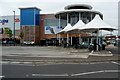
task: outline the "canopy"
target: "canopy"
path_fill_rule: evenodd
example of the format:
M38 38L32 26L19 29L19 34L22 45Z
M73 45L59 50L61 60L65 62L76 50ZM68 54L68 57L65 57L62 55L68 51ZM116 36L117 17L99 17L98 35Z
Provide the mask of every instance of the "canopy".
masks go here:
M71 29L70 28L68 32L76 32L80 29L85 26L85 25L82 20L79 20Z
M71 29L72 28L71 24L68 23L66 27L62 30L58 33L64 33Z
M99 15L96 15L94 19L90 22L88 24L87 23L85 27L81 28L81 30L89 30L87 31L92 30L107 30L111 31L112 30L116 30L116 28L114 27L112 27L104 22L100 17Z
M99 30L108 30L109 31L116 30L116 28L112 27L104 22L100 17L99 15L96 15L94 19L90 22L87 24L86 25L86 26L81 28L82 31L85 31L83 30L90 32L88 31L94 30L92 31L97 31L97 41L96 41L99 45L99 37L98 39L99 34ZM96 48L97 52L99 49L98 48L99 46L97 44Z

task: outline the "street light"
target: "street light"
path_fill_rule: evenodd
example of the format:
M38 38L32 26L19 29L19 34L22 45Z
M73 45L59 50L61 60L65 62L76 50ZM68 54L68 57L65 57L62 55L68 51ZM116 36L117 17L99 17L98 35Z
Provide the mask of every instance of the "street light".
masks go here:
M14 15L14 28L13 29L14 33L13 38L14 36L14 43L15 41L15 11L13 11Z

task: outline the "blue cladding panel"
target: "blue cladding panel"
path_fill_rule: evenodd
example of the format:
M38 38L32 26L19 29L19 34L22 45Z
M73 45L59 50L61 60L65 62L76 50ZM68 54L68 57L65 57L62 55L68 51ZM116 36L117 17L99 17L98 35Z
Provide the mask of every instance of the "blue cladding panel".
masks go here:
M35 12L35 17L36 21L35 19L35 25L40 26L40 14L39 10L36 9Z
M34 9L21 9L20 15L22 16L20 16L21 20L21 25L34 25Z

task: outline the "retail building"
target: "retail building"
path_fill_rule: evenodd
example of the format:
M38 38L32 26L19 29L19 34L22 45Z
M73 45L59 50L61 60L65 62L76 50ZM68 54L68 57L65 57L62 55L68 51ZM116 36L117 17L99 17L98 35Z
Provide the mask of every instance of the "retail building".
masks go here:
M75 4L73 5L69 5L65 7L65 10L57 12L58 13L52 14L40 14L41 9L37 8L37 7L19 8L20 10L20 15L15 15L15 37L16 39L20 39L19 34L20 36L20 32L23 32L24 34L23 43L27 43L28 42L36 44L41 44L47 40L57 40L61 37L57 33L61 30L69 23L73 26L81 19L85 24L89 23L95 16L97 13L103 20L103 14L98 11L96 11L92 10L92 6L84 4ZM10 38L7 36L9 36L8 34L4 34L4 30L5 28L9 28L13 31L11 32L14 33L14 16L12 15L10 16L0 16L0 36L2 36L2 38ZM77 34L71 34L72 37L76 37L80 35ZM61 34L62 39L63 38L66 38L66 34ZM81 36L91 36L88 34L81 34Z

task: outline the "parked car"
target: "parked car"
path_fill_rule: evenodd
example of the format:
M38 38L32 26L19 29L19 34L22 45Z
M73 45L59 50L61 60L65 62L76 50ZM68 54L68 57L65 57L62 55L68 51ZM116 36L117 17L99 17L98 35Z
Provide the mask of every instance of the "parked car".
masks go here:
M81 47L86 48L88 48L90 46L88 42L82 42Z
M2 41L2 44L7 44L7 41Z
M55 44L54 41L50 40L47 40L46 43L46 45L51 46Z
M25 41L24 44L27 45L33 45L36 44L32 41Z
M7 41L7 44L15 44L17 42L13 41Z

